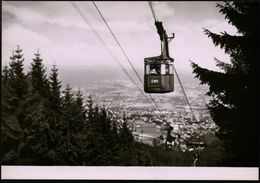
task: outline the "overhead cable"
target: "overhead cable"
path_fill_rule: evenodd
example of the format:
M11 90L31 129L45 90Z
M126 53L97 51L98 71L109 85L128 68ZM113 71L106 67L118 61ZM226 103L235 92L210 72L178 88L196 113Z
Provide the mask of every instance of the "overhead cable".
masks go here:
M89 27L90 27L92 31L103 45L107 50L116 62L127 76L130 80L138 89L145 98L146 98L145 94L143 92L134 80L123 66L119 61L116 56L115 56L111 50L106 44L101 37L94 28L84 14L81 10L76 4L75 2L71 1L71 3L77 12L85 22L86 23L87 23Z
M155 11L152 5L152 2L150 1L148 1L148 3L150 7L151 11L155 21L156 23L158 20L158 19L156 15Z
M193 117L196 121L197 123L198 121L195 115L192 107L189 100L184 88L178 74L176 69L175 68L173 64L173 66L174 70L177 77L177 78L182 90L188 104L193 115Z
M98 7L93 0L92 2L99 14L109 30L111 34L115 40L119 47L123 53L128 62L131 66L132 68L139 80L142 84L143 86L144 84L142 80L138 74L136 70L132 64L129 58L126 53L122 47L120 43L116 37L112 30L108 24L105 18L102 14ZM160 110L158 107L158 106L152 96L149 93L149 96L156 107L159 112Z
M194 111L191 105L187 95L180 79L176 69L175 68L173 64L173 66L174 70L177 77L178 81L180 85L186 100L188 104L193 115L193 117L198 123L198 121L194 113ZM156 22L158 21L155 10L154 9L151 1L148 1L148 3L152 12L155 22Z

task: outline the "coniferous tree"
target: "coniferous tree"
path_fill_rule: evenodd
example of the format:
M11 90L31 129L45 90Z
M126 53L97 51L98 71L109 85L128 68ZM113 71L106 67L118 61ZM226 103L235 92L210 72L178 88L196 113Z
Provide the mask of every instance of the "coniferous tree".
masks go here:
M112 165L119 165L120 163L120 158L119 154L120 150L120 142L119 131L117 123L115 120L109 119L111 122L111 134L109 139L107 139L108 141L108 145L109 145L111 149L111 152L113 155L111 158Z
M134 138L132 134L132 133L128 127L128 125L124 112L123 122L121 127L119 130L120 143L121 147L120 152L120 163L122 163L124 165L134 165L137 163L136 160L136 152L134 146ZM128 153L131 152L130 154Z
M46 114L46 107L43 103L38 96L39 95L29 94L27 100L26 98L24 106L26 113L26 120L28 125L26 129L24 129L24 140L22 145L19 150L20 159L18 164L25 165L47 165L52 163L48 156L49 150L49 138L50 128Z
M28 85L25 73L24 72L24 60L22 52L22 50L19 45L17 48L13 53L13 55L9 58L11 59L9 73L10 80L9 81L13 94L13 96L17 98L17 106L18 104L20 99L21 101L27 92Z
M28 74L29 83L28 90L28 94L23 102L23 106L26 122L28 125L28 129L24 130L26 133L25 143L24 143L19 152L21 157L19 163L24 164L51 164L54 158L52 157L54 145L54 137L53 126L51 126L51 115L50 115L48 99L49 95L49 85L45 68L41 60L39 50L35 55L35 57L31 64L31 68Z
M58 69L54 65L48 81L48 79L39 52L35 54L37 58L34 58L30 72L26 75L23 70L23 59L22 50L18 47L11 57L11 61L10 65L3 68L1 78L2 88L1 92L2 102L2 113L1 117L2 121L2 147L4 147L2 151L3 164L16 165L92 165L96 166L101 165L105 166L110 165L151 165L151 161L149 152L143 144L135 142L131 131L128 127L125 115L122 125L118 125L117 121L111 119L106 109L95 105L90 95L87 101L87 109L84 103L84 98L80 90L73 92L71 87L68 85L61 96L61 83L58 78Z
M60 152L61 152L64 159L64 164L72 165L76 164L77 155L76 152L75 147L73 143L73 136L75 128L73 126L75 122L74 109L74 94L70 85L67 85L64 91L63 92L64 94L62 102L63 119L62 120L62 129L61 129L63 133L63 144L61 145Z
M74 117L72 128L71 127L72 135L72 144L74 145L77 155L77 163L82 164L82 159L84 162L84 159L80 156L83 155L85 151L84 146L86 145L83 143L87 143L87 141L86 136L88 135L88 131L84 130L85 127L87 122L86 111L86 109L83 100L83 95L81 91L79 90L75 92L75 95L73 99L73 119Z
M62 144L62 116L62 112L61 103L62 105L61 96L61 90L60 92L61 86L61 81L59 81L58 76L58 68L54 64L49 77L49 84L50 88L48 101L47 106L47 113L48 123L50 127L48 134L49 157L52 161L56 163L61 162L61 158L58 158L58 153L57 155L58 149L60 144Z
M25 97L28 92L28 82L26 76L24 72L23 64L24 60L21 47L17 46L17 49L13 53L13 54L10 58L11 62L9 64L9 68L5 67L3 71L2 80L3 87L2 94L2 113L3 111L2 118L2 129L3 135L2 133L4 147L3 152L6 155L3 155L4 163L16 163L16 161L19 157L19 150L22 145L24 140L26 136L26 129L28 128L28 124L24 117L26 116L23 105Z
M95 139L93 125L94 114L93 102L91 96L88 96L87 105L87 110L84 105L84 119L85 117L83 128L81 129L81 133L79 133L77 141L77 146L78 152L80 159L80 164L85 165L93 165L93 163L95 160L96 159L91 157L95 157L95 148L96 150L95 143ZM86 113L86 117L85 115Z
M75 94L75 101L74 103L75 107L74 109L76 114L75 115L77 123L75 124L76 128L75 130L76 133L80 131L84 128L84 125L86 125L87 115L87 111L84 104L83 100L84 100L82 92L79 89Z
M152 158L150 154L149 155L149 151L147 151L147 148L145 144L139 142L135 142L135 147L137 152L136 157L137 155L136 159L137 157L137 165L142 166L149 166L153 165Z
M1 153L1 159L3 160L3 164L13 162L15 158L16 154L14 147L16 146L18 138L17 137L15 131L16 133L17 125L19 123L14 123L14 121L17 122L16 118L12 115L15 110L14 106L12 104L12 99L13 97L11 91L10 93L9 76L9 70L8 66L4 66L1 77L1 127L2 131L1 140L2 148L3 146Z
M33 61L31 65L30 78L32 87L35 91L39 93L42 98L47 98L49 93L49 85L46 73L46 69L45 69L43 64L42 62L41 55L38 49L37 53L33 54L35 55L35 58L33 58Z
M102 151L102 157L106 165L110 165L113 163L112 160L114 155L111 147L115 144L111 144L110 139L113 138L112 129L112 125L110 120L107 115L105 108L101 108L99 116L99 131L102 141L102 147L101 145Z
M88 110L88 116L90 117L88 122L90 126L90 131L89 135L91 135L90 138L90 142L92 143L92 147L88 148L92 153L91 153L90 157L92 164L99 165L97 166L106 165L107 161L106 154L107 149L106 148L106 143L105 134L103 121L102 121L104 118L101 113L101 111L98 105L96 105L93 109L93 118L91 118L91 106L92 100L90 96L88 106L90 107ZM93 157L94 153L96 155Z
M259 3L255 2L237 1L232 2L227 2L223 5L217 5L220 9L220 13L224 14L229 23L236 27L239 35L231 35L226 32L222 32L221 34L217 34L205 29L206 35L212 39L214 44L225 50L225 53L229 54L231 59L229 63L216 59L216 64L223 72L212 71L201 67L192 62L193 71L196 75L195 77L201 79L201 84L205 84L209 85L209 90L206 94L213 97L208 105L212 118L220 128L217 134L220 139L222 139L225 145L225 156L223 159L223 165L232 166L257 166L259 153L258 148L258 133L257 104L257 81L258 77L256 68L258 63L257 54L259 50L258 39L258 28Z
M51 73L49 78L50 90L50 108L54 110L60 110L61 100L61 92L60 90L62 86L61 83L58 78L58 69L55 64L54 66L53 64L53 68L51 69Z
M55 142L58 143L58 139L60 135L59 132L61 131L59 130L61 127L61 117L62 113L61 104L62 103L61 98L61 90L60 92L61 86L61 81L59 81L58 76L58 67L57 69L56 65L53 65L53 69L52 67L51 72L49 79L50 89L49 101L48 105L49 115L49 123L51 128L53 129Z

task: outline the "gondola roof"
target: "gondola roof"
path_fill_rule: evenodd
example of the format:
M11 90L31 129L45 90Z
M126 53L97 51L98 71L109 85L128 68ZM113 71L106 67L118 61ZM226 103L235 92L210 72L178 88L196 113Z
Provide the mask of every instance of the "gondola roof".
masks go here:
M174 59L170 57L162 57L162 55L158 55L160 56L149 57L145 58L145 62L146 64L155 63L161 63L159 64L164 63L169 63L174 61Z

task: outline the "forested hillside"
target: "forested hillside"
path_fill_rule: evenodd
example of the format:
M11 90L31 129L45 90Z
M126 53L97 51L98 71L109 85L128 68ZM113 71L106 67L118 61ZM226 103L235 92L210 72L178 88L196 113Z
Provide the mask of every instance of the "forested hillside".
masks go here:
M84 97L80 90L74 92L68 84L63 91L59 77L58 68L54 65L49 76L47 76L45 67L39 51L35 54L29 70L26 74L23 66L24 61L22 49L18 46L11 56L9 65L4 66L2 70L1 84L2 88L1 92L2 100L1 110L2 130L1 146L2 164L7 165L90 165L94 166L105 165L129 166L133 165L137 166L158 165L176 165L189 166L192 162L193 156L189 153L175 152L167 151L159 147L153 147L134 140L134 136L129 128L125 117L120 124L113 120L105 108L96 105L89 95L85 106Z

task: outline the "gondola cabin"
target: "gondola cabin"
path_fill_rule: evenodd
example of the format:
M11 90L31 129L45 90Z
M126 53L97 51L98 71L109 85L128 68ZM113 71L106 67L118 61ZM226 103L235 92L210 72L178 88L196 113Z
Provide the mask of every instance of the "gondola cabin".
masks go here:
M147 93L162 93L173 92L174 90L174 84L173 63L173 59L169 57L168 59L163 59L159 56L160 57L153 57L145 58L144 61L145 66L144 85L144 91Z
M168 37L162 25L162 22L155 22L155 23L161 42L161 54L160 56L150 57L144 59L144 91L147 93L164 93L173 92L174 90L174 82L173 63L174 59L169 56L168 46L168 42L172 40L174 37L174 33L172 37Z

